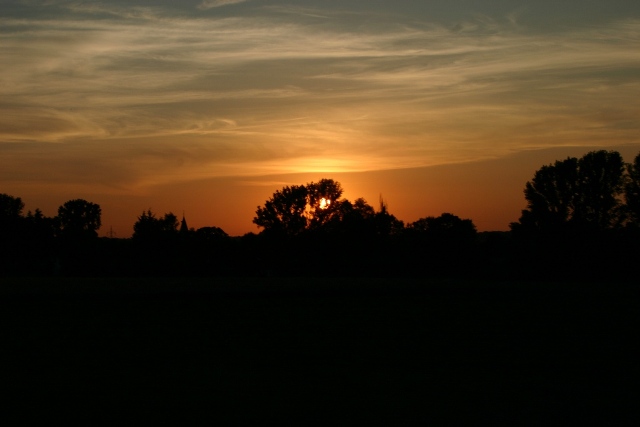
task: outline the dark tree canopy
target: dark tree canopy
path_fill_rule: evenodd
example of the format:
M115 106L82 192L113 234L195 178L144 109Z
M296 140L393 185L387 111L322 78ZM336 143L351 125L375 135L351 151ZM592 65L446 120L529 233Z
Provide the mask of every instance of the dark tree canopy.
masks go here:
M528 209L523 210L519 223L511 224L514 230L527 229L553 232L567 227L600 230L615 227L622 222L620 197L623 191L624 179L624 162L618 152L601 150L588 153L581 158L568 158L543 167L535 172L532 181L526 183L524 191Z
M20 197L14 197L7 194L2 193L0 196L0 221L4 221L18 218L22 215L22 211L24 208L24 204Z
M150 209L142 212L134 226L133 239L144 241L156 241L178 235L178 227L179 223L176 215L170 212L159 219Z
M2 259L6 258L8 254L14 252L16 244L21 238L22 231L21 223L23 222L22 211L25 205L20 198L11 196L7 194L0 194L0 269L1 271Z
M628 216L629 222L637 226L640 226L640 152L634 159L633 163L627 165L628 180L625 184L625 192L626 212Z
M313 182L298 186L284 187L281 191L276 191L263 207L258 207L253 222L264 229L268 233L293 236L309 231L327 233L338 233L355 237L374 236L388 236L399 235L404 229L404 223L388 212L388 208L384 200L380 199L380 209L377 213L362 197L352 203L348 200L341 198L343 191L340 183L330 179L323 179L318 182Z
M374 220L375 218L375 209L362 198L358 198L352 203L348 200L344 200L340 202L335 211L330 224L332 231L334 231L351 234L361 235L374 232L375 226Z
M339 217L340 207L342 200L340 200L343 190L340 183L330 179L322 179L317 183L312 182L306 185L307 193L307 210L305 213L307 220L307 228L318 228L322 227L331 221L334 217Z
M294 185L285 187L281 190L275 192L271 198L266 201L264 207L258 207L253 222L260 227L267 231L289 235L295 235L300 233L306 228L307 220L305 216L305 212L307 205L307 188L303 185L298 186Z
M462 219L457 216L450 213L444 213L437 217L426 217L409 224L409 229L415 233L422 234L434 239L441 240L445 239L472 240L476 235L476 228L471 219Z
M372 206L368 204L364 198L359 198L354 201L353 206L353 211L360 217L364 219L370 218L375 215L375 211Z
M544 166L536 172L532 181L526 183L524 191L528 209L523 212L520 222L524 225L532 228L554 230L568 222L573 215L575 209L576 199L579 190L578 167L578 160L574 158L568 158L563 161L556 161L554 165Z
M379 211L374 214L375 229L377 236L390 236L399 235L404 229L404 223L389 212L388 206L384 199L380 195L379 204Z
M83 199L76 199L68 201L58 208L58 214L57 219L60 226L62 235L64 236L77 238L82 237L97 237L97 231L101 226L101 209L99 205L94 203L89 202Z
M195 234L198 239L205 241L214 241L225 240L229 237L227 233L219 227L211 226L203 227L196 230Z
M272 197L265 202L264 206L257 208L253 222L260 227L269 232L287 235L297 235L306 230L318 228L330 222L332 218L340 212L342 189L339 183L330 179L323 179L316 183L312 182L302 185L287 186L275 192Z
M230 237L219 227L188 228L183 214L182 228L177 216L170 212L159 217L150 210L143 211L134 224L132 239L94 238L100 225L100 206L82 199L70 200L60 207L56 218L48 218L39 210L23 214L24 205L19 198L0 193L0 275L29 274L60 275L109 275L200 276L269 275L329 277L431 277L568 278L635 278L640 247L640 155L630 164L624 164L617 152L598 151L543 166L526 185L525 194L528 205L519 223L513 225L514 232L478 233L472 221L449 213L422 218L406 226L390 212L387 203L380 197L380 206L375 208L362 198L351 201L344 198L341 184L329 179L281 188L257 210L254 222L264 229L260 235L250 233L242 237Z
M578 202L576 206L573 219L584 225L597 229L605 229L619 225L621 220L620 212L621 202L620 198L623 192L625 164L619 152L602 150L585 154L578 162L579 183Z

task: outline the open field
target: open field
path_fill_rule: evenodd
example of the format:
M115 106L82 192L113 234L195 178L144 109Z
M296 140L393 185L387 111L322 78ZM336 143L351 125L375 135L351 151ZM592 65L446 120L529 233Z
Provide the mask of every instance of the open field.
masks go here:
M618 424L629 417L638 364L632 348L636 345L640 288L632 284L534 283L399 280L389 279L250 278L183 279L175 278L2 278L0 288L0 313L3 354L2 385L21 404L30 408L24 416L41 415L42 406L93 425L117 418L128 409L153 415L199 418L203 415L232 423L278 421L286 424L335 423L337 413L348 414L338 424L373 422L396 425L421 421L470 419L500 422L540 419L563 422L580 414Z

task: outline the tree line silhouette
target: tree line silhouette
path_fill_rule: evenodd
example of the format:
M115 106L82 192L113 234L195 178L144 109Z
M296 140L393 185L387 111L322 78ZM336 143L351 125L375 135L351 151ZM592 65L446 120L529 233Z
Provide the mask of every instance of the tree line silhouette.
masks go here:
M99 238L97 232L101 226L101 207L82 199L70 200L60 206L56 217L45 217L39 209L23 214L24 204L19 197L0 193L0 275L197 276L259 276L263 275L312 276L384 276L508 278L545 280L590 279L631 279L640 254L640 154L627 165L618 152L601 150L588 153L579 159L571 157L540 168L525 186L524 194L527 206L519 220L511 224L511 232L478 232L471 219L463 219L451 213L425 217L407 224L393 216L381 196L376 210L363 197L352 201L343 198L342 184L331 179L284 187L257 208L253 221L262 231L233 238L218 227L189 228L185 219L170 212L160 216L150 210L143 211L134 225L131 239Z

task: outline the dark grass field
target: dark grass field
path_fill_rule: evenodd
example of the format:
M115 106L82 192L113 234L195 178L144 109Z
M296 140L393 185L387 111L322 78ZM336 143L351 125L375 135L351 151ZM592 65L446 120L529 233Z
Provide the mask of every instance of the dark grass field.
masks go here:
M289 425L409 425L465 423L519 425L563 425L583 417L599 425L635 425L638 390L638 354L639 286L631 283L526 283L430 280L282 278L245 279L2 278L0 288L0 315L1 327L3 408L17 410L26 418L63 419L84 425L126 424L130 413L166 425L261 425L275 423Z

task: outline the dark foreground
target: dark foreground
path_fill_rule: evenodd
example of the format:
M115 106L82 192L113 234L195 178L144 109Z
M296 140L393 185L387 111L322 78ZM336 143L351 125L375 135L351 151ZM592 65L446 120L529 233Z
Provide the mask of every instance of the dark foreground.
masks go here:
M61 418L84 425L114 425L131 423L130 412L147 419L149 424L198 425L217 420L218 425L361 425L417 425L432 421L441 423L565 425L579 417L600 425L629 425L636 419L638 362L636 350L640 288L634 284L536 283L370 279L51 279L2 278L0 284L0 336L2 347L1 388L12 397L3 399L3 409L18 410L25 421L33 417L48 420Z

